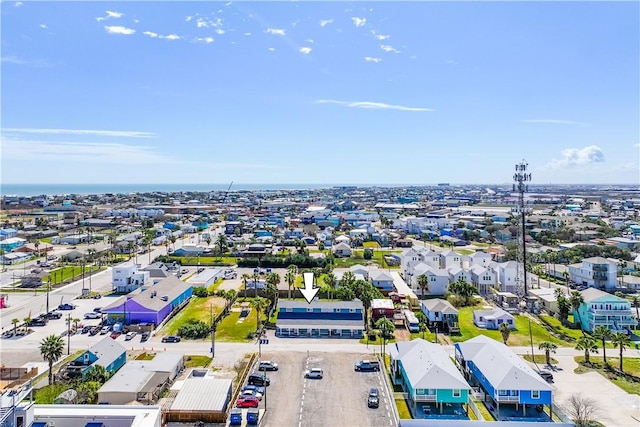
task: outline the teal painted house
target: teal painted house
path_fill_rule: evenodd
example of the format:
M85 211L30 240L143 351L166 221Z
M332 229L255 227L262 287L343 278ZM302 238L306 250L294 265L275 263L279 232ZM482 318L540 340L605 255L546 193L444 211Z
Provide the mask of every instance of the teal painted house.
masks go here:
M469 400L470 386L449 357L447 353L439 344L431 343L421 339L417 339L407 342L397 342L389 347L391 377L395 385L401 385L407 396L408 405L415 419L416 418L468 419L466 406Z
M637 327L637 323L633 316L630 301L600 290L595 288L589 288L581 292L584 301L580 306L577 312L573 311L574 318L581 323L582 330L592 333L597 326L605 326L614 332L620 332Z
M67 366L67 375L72 378L76 378L81 377L84 382L87 376L94 366L100 366L104 367L105 371L109 373L114 373L120 369L126 362L126 348L110 337L106 337L87 350L82 353Z

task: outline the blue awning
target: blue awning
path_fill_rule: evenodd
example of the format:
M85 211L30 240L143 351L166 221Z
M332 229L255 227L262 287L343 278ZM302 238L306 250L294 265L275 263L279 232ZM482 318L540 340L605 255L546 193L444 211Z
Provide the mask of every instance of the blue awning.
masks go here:
M85 427L104 427L104 423L100 422L90 422L86 424Z
M31 425L31 427L47 427L47 422L33 422Z

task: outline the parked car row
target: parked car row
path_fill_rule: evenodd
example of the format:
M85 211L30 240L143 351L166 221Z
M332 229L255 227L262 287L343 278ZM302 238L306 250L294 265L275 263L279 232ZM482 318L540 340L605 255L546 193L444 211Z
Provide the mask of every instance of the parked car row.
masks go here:
M271 361L260 361L257 366L258 371L250 373L247 379L247 384L241 390L237 400L236 401L236 407L241 408L257 408L259 404L266 392L266 387L270 386L271 380L263 371L278 371L278 363Z

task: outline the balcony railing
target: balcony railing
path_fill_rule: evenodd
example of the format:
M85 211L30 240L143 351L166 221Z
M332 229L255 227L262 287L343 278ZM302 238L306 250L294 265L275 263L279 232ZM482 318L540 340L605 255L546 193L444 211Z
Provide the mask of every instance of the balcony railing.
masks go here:
M520 398L519 396L497 396L497 401L500 402L518 402Z
M415 396L414 394L414 401L419 402L432 402L436 401L436 395L420 395L416 394Z

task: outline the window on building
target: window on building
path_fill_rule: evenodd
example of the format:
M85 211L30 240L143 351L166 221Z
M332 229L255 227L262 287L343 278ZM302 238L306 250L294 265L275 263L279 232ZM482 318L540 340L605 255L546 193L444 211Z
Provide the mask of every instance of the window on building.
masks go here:
M499 396L507 396L508 392L507 390L499 390L499 393L498 391Z
M539 399L540 397L540 391L536 390L532 390L531 393L532 399Z
M460 397L461 395L461 390L459 389L453 389L453 397Z

